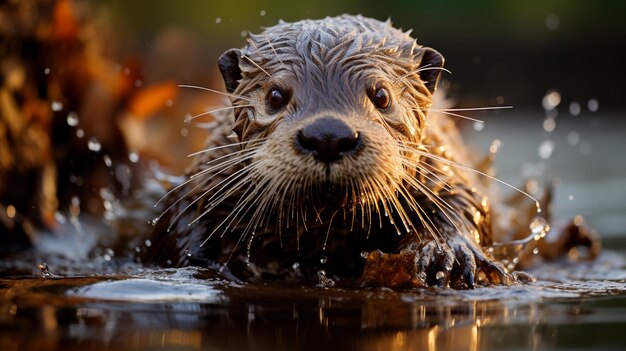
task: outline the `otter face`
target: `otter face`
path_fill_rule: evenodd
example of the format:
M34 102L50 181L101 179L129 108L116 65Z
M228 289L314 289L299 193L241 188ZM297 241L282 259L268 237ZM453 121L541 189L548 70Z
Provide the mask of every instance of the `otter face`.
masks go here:
M247 167L258 191L268 195L266 201L258 204L285 211L311 206L316 212L323 208L366 208L380 212L402 212L400 200L410 201L405 182L414 177L416 157L410 150L419 148L426 116L443 62L443 57L433 49L421 47L406 33L392 27L389 22L382 22L357 16L343 16L337 18L279 24L258 35L250 35L246 48L229 50L220 57L219 64L227 90L232 96L236 120L233 129L246 147L254 150Z

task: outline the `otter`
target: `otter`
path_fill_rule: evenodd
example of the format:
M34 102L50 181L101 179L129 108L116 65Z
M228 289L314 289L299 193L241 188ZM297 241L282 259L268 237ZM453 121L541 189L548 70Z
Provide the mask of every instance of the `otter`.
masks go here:
M494 216L485 173L472 170L476 162L464 144L453 120L430 109L445 59L437 50L419 45L411 35L385 22L360 16L343 16L276 24L259 34L250 34L245 48L228 50L217 60L231 105L223 114L215 114L215 127L206 149L198 153L185 181L170 190L158 205L162 212L155 222L147 260L166 266L200 265L218 267L223 275L246 280L277 279L310 280L328 286L337 281L356 282L362 286L471 288L487 284L514 284L521 278L500 262L494 250Z

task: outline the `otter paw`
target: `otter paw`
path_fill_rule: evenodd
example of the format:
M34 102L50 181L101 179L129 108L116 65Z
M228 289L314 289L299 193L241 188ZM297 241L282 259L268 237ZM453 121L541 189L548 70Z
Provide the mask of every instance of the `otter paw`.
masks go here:
M451 240L444 244L431 241L422 246L418 253L417 266L417 278L427 286L450 287L457 289L463 289L474 288L478 285L500 284L507 285L515 284L516 280L502 265L489 258L478 248L462 240Z

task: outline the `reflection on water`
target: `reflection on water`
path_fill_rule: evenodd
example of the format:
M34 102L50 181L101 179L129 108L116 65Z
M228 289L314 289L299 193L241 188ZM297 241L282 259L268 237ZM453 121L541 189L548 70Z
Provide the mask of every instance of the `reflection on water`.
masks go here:
M35 349L39 350L118 349L234 350L238 349L269 350L315 349L400 350L557 349L610 347L621 349L626 343L622 335L626 322L626 273L623 255L607 250L595 264L562 265L553 264L534 274L545 279L531 285L485 288L462 292L447 290L417 290L411 291L322 289L268 284L239 284L218 279L210 270L194 268L154 270L138 267L126 268L127 275L81 276L72 278L52 277L6 277L0 280L0 350ZM80 273L80 267L66 267L69 272Z

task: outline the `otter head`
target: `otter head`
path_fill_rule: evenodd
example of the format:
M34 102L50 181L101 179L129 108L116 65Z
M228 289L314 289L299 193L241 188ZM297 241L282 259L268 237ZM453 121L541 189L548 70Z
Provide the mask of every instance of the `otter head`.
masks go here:
M247 167L259 199L255 206L290 213L308 206L318 213L325 208L341 208L355 211L360 208L372 211L402 211L399 202L409 196L405 184L414 177L416 157L410 150L419 148L426 117L444 60L436 50L419 46L409 34L392 27L389 21L383 22L358 16L343 16L318 20L306 20L294 23L280 23L257 35L250 35L247 46L242 49L230 49L219 58L219 66L236 112L234 130L243 146L250 150Z

